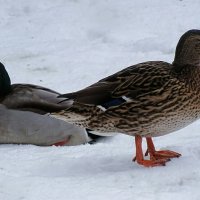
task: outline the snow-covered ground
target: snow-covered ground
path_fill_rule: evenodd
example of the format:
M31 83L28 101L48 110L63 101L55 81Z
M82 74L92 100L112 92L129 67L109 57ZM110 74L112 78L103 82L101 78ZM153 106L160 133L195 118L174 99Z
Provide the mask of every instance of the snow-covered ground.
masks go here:
M155 0L95 0L34 0L0 0L0 61L4 63L11 77L13 83L20 82L37 84L54 89L60 92L71 92L82 88L127 66L149 60L161 60L172 62L176 45L179 38L185 31L195 28L200 29L200 0L169 0L165 1ZM84 145L72 147L39 147L28 145L0 145L0 199L5 200L61 200L65 199L74 200L108 200L112 199L119 200L165 200L169 199L184 200L200 200L200 132L200 121L180 131L155 139L156 148L170 149L182 153L182 158L174 159L164 167L150 168L145 168L130 162L135 152L133 138L125 135L119 135L110 140L93 145Z

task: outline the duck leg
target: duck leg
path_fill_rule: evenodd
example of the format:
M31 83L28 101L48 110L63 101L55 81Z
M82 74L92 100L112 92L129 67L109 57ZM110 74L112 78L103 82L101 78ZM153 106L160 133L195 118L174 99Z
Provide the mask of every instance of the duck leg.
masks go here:
M147 155L149 153L150 155L150 159L153 160L157 160L165 158L168 159L177 157L177 158L181 156L182 155L178 153L173 151L168 150L164 150L156 151L151 137L146 137L147 147L147 151L145 155Z
M169 161L169 159L163 158L158 159L154 159L154 157L150 156L150 160L145 160L143 155L142 146L142 137L137 135L135 137L136 153L135 161L137 161L137 163L146 167L163 166L164 166L167 161Z

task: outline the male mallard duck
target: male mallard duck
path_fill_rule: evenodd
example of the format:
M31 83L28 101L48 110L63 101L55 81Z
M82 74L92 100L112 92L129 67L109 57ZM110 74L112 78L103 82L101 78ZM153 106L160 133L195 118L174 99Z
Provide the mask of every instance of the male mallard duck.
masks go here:
M3 64L0 62L0 104L5 105L0 107L0 143L17 143L24 144L49 145L76 145L85 143L93 141L93 135L87 134L86 130L71 124L65 122L60 120L56 120L48 116L42 115L50 112L55 111L62 108L66 108L69 102L64 102L60 105L56 104L61 100L56 97L60 94L59 93L44 87L28 84L11 84L10 78Z
M180 129L200 118L200 30L190 30L181 37L176 48L175 58L172 64L160 61L151 61L138 64L131 66L103 79L96 83L82 90L72 93L66 94L59 96L67 98L66 102L73 99L73 103L70 108L57 112L51 114L55 117L60 118L66 121L97 131L108 132L118 132L133 136L135 136L136 150L136 155L135 159L138 163L147 167L163 165L171 158L181 156L181 154L171 151L156 151L151 138L167 134ZM146 137L148 152L150 155L150 160L145 160L142 151L142 137Z
M53 110L56 110L61 108L63 104L66 109L66 107L68 103L63 103L62 105L58 105L59 99L58 101L57 97L59 93L50 89L40 86L29 84L11 84L10 78L3 64L1 62L0 65L0 103L11 109L16 109L21 110L30 111L41 114L45 114Z

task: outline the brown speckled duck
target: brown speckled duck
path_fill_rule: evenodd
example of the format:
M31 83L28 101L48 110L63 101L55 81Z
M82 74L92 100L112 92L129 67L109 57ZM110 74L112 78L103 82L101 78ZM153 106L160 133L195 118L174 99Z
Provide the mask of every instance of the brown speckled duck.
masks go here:
M89 129L102 132L118 132L135 137L136 149L136 155L135 159L138 164L148 167L164 165L170 158L179 157L181 154L168 150L156 151L151 137L161 136L180 129L190 124L200 118L200 30L188 30L180 39L177 46L174 60L172 64L160 61L151 61L138 64L131 66L103 79L92 85L82 90L72 93L64 94L59 97L66 97L66 101L74 100L70 108L57 112L51 114L53 116ZM147 142L147 150L150 155L150 160L144 159L142 148L142 137L145 137Z

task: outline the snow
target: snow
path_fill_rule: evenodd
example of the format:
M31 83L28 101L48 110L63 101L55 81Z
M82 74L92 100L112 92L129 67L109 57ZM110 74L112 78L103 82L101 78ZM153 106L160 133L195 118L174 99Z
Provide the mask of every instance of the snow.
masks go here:
M85 87L110 74L130 65L149 60L161 60L172 62L177 41L185 31L196 28L200 30L199 17L200 0L170 0L166 1L154 0L103 0L99 1L87 0L44 0L40 1L22 0L1 0L0 13L0 59L5 65L11 77L13 83L21 82L41 85L64 93L74 91ZM81 199L94 200L104 200L113 198L117 200L127 200L131 199L144 200L189 199L196 200L200 198L200 172L199 168L200 162L199 132L200 122L197 122L177 132L155 139L155 144L158 149L169 149L182 153L182 158L174 159L164 167L144 168L130 161L135 153L133 138L125 135L119 135L108 141L103 141L94 145L85 145L69 147L39 147L31 145L0 145L0 199L7 200L33 200L37 199L44 200Z

